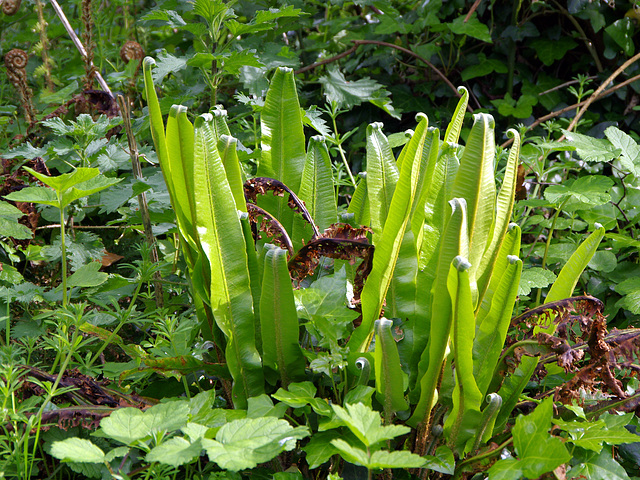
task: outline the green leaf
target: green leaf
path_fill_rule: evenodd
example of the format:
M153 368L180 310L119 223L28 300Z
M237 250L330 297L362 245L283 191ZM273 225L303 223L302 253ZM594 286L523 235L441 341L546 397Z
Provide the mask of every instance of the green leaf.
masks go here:
M628 480L630 478L623 467L616 461L610 448L603 448L601 452L585 451L578 450L576 453L576 461L580 463L568 472L573 479L582 478L586 478L590 480L600 479L615 480Z
M497 461L488 471L488 480L519 480L523 478L523 473L521 469L519 460L512 458L508 458Z
M158 56L157 67L153 72L153 84L160 85L168 74L177 72L183 69L187 66L187 61L188 57L176 57L168 53L160 53Z
M475 12L468 19L468 15L461 16L455 19L452 23L448 24L449 29L454 33L460 35L466 35L487 43L492 43L491 35L487 26L479 21Z
M570 211L591 206L596 206L611 202L611 195L607 192L615 184L611 178L600 175L590 175L581 177L574 181L567 181L560 185L553 185L546 188L544 194L545 198L550 202L558 205L566 200L570 200L562 207L566 211Z
M635 22L632 18L626 17L617 20L607 27L605 28L605 32L609 35L622 50L624 54L630 57L634 55L635 51L634 39L635 27L636 29Z
M216 463L222 468L227 470L236 471L254 467L258 464L268 462L283 451L289 451L295 448L297 440L307 437L309 433L306 427L292 427L287 421L270 417L263 417L252 419L239 419L226 424L217 432L215 440L203 439L202 443L210 460Z
M590 162L597 162L599 163L608 162L620 156L621 150L614 147L607 139L597 139L589 136L563 130L562 131L566 138L565 143L575 147L578 154L583 161Z
M0 201L0 235L17 239L31 239L33 235L32 231L24 225L20 224L17 220L24 216L24 213L9 203L8 202Z
M395 412L410 409L404 396L404 379L405 375L402 371L397 345L391 331L393 321L384 318L375 321L374 329L375 331L375 351L374 355L375 365L376 387L381 402L384 406L385 415L391 415L391 412Z
M319 81L323 85L326 98L329 103L336 102L339 108L349 109L362 103L371 100L375 98L374 93L383 88L380 84L368 77L366 77L353 81L347 81L343 74L339 71L337 67L329 67L327 70L327 75L320 77Z
M172 437L155 447L146 455L145 460L148 462L157 462L166 465L177 467L193 461L199 457L203 447L198 439L191 443L182 437Z
M6 200L21 202L26 202L57 206L59 205L56 194L53 189L46 187L27 187L23 189L4 196Z
M520 278L518 295L529 295L532 288L545 288L554 282L557 277L552 271L538 267L531 267L522 271L522 274Z
M299 344L299 326L291 280L287 264L287 250L269 244L265 246L266 252L264 259L262 290L260 300L260 319L263 355L263 365L277 371L284 387L288 386L292 381L300 381L304 379L306 362Z
M465 68L461 73L462 80L465 82L477 77L483 77L494 72L502 74L507 73L508 69L504 63L498 59L488 58L484 54L480 53L478 56L478 63Z
M563 36L555 40L541 38L533 40L530 45L536 52L540 61L547 66L552 65L555 61L563 58L568 51L576 47L577 43L569 36Z
M616 256L612 251L608 250L602 250L596 252L588 264L589 268L601 272L605 273L609 273L616 269L617 264L617 260Z
M570 437L569 441L575 445L585 449L594 451L599 453L603 447L603 443L614 445L639 442L640 437L621 426L610 428L606 425L605 421L601 419L593 422L569 421L564 421L556 418L553 422L559 428L569 433Z
M455 459L453 453L449 447L442 445L435 450L435 456L426 456L424 457L427 461L423 468L427 468L431 470L450 475L454 475L455 465Z
M223 56L222 61L222 67L227 75L239 75L241 67L246 66L258 67L263 67L264 65L259 59L254 50L243 50L239 51L233 51L227 56Z
M336 430L330 430L325 432L321 432L314 434L309 442L303 448L306 454L306 459L310 469L314 469L320 466L329 460L334 455L338 453L339 451L331 442L341 437L341 434Z
M103 272L98 272L102 265L100 262L91 262L81 267L67 279L67 285L70 287L93 287L103 284L108 278L108 274Z
M317 389L312 382L301 382L297 383L291 383L286 390L281 387L272 397L291 407L296 408L303 407L309 403L317 414L325 416L330 416L332 412L326 400L315 397Z
M640 175L640 145L637 144L633 138L615 126L610 126L604 132L606 137L610 141L614 148L620 150L620 155L619 159L623 167L629 172L635 175L636 177Z
M342 457L349 462L363 466L369 469L396 468L421 468L426 462L425 458L407 451L397 451L391 452L382 450L371 453L356 447L354 447L343 440L339 439L335 439L330 442L339 452Z
M408 427L400 425L394 425L382 426L379 413L361 403L355 404L347 404L346 409L336 405L331 405L336 414L359 439L368 447L376 444L382 441L391 439L411 431Z
M103 451L89 440L76 437L72 437L61 441L57 441L52 443L50 454L54 457L65 462L94 463L101 463L105 461L105 455Z

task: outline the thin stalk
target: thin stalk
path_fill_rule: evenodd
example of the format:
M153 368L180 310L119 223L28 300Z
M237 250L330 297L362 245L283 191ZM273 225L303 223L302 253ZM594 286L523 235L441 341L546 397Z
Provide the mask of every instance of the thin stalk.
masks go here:
M342 143L338 135L338 132L336 120L336 115L333 115L332 118L334 133L336 136L336 142L339 153L350 179L352 186L356 189L357 185L353 176L349 165L344 152L341 145Z
M548 233L543 257L541 267L544 269L546 266L546 262L551 241L555 228L556 223L560 213L562 209L569 199L569 197L567 197L556 210L555 215L554 213L553 221ZM536 304L540 305L542 289L543 288L539 288L537 292L536 299Z
M61 242L62 266L62 307L64 308L68 305L67 288L67 265L66 248L65 237L66 233L65 229L64 212L64 208L60 207L60 220ZM62 200L63 199L59 198L59 204L62 205Z

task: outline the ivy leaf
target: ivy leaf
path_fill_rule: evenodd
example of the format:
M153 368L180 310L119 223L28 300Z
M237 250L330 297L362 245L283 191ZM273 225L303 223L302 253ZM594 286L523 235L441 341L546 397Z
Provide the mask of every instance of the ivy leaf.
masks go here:
M395 437L409 432L411 428L401 425L394 425L382 426L379 413L361 403L355 404L347 404L346 409L336 405L331 405L336 414L357 437L368 447L382 441L391 439Z
M182 437L174 437L165 441L151 450L145 457L146 461L151 462L155 462L176 467L189 463L199 457L203 448L200 439L196 439L193 444Z
M224 469L234 471L255 467L257 464L267 462L285 450L289 451L295 448L296 440L307 437L310 433L306 427L292 427L287 421L271 417L264 417L252 419L248 418L236 420L226 424L216 433L216 440L202 439L203 445L210 459Z
M577 43L568 36L564 36L556 40L544 39L536 39L531 42L531 47L535 50L538 57L546 67L552 65L555 61L563 58L568 51L576 47Z
M370 100L374 98L374 93L383 87L375 81L367 77L354 81L347 81L343 74L335 67L330 67L327 71L327 75L320 77L319 81L324 87L325 95L329 103L336 102L339 108L344 108L348 109Z
M65 462L94 463L102 463L105 459L105 455L103 451L89 440L76 437L73 437L60 441L53 442L51 449L51 455Z
M452 32L459 35L464 35L472 37L487 43L492 43L492 41L488 26L479 21L475 12L468 20L466 14L457 18L447 26Z
M620 156L621 150L613 146L610 141L603 139L599 139L565 130L562 131L566 139L565 143L575 147L577 152L581 159L587 162L608 162Z
M449 447L442 445L436 449L435 456L428 456L424 457L427 462L423 467L435 471L449 475L453 475L455 468L455 460L453 452Z
M494 72L499 73L507 73L508 67L501 61L497 59L487 58L485 54L480 53L478 56L478 63L465 68L461 73L462 81L467 81L471 79L488 75Z
M574 467L568 472L571 478L603 479L612 480L629 480L629 477L624 468L615 460L610 448L603 448L600 453L583 450L576 450L575 461L580 462L578 466Z
M611 37L627 56L633 56L635 52L634 40L635 24L634 20L628 17L623 17L605 28L605 32Z

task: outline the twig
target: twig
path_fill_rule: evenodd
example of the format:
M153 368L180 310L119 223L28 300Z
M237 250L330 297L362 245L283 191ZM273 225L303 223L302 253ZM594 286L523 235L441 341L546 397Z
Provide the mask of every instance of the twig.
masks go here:
M526 131L531 130L546 121L556 117L562 114L580 107L586 104L590 100L584 100L584 101L568 106L539 118L526 128ZM640 80L640 74L626 80L615 86L599 94L593 101L599 100L624 87L633 82ZM513 139L509 139L501 145L501 148L506 148L512 143Z
M538 93L538 96L542 96L547 94L578 83L581 81L579 79L575 79L573 80L572 80L556 86L545 91ZM587 77L587 80L593 80L597 78L598 77L594 75L592 76Z
M593 94L589 97L584 105L576 114L576 115L566 130L571 131L576 125L581 117L589 107L605 89L607 85L608 85L629 66L640 59L640 53L638 53L621 65L612 75L607 78ZM563 135L560 140L564 139Z
M118 95L117 99L120 109L128 141L129 149L129 154L131 158L134 177L138 180L143 181L141 166L136 141L132 131L129 105L122 95ZM150 258L152 263L157 264L159 261L155 238L153 234L147 200L145 192L141 192L137 197L140 209L145 237L150 249ZM153 275L154 279L154 289L156 305L159 310L163 305L163 292L160 271L155 271Z
M86 59L88 55L82 43L74 31L60 6L56 0L49 0L57 14L71 39L82 56ZM95 75L97 80L103 90L113 97L112 93L106 82L97 69L96 68ZM93 62L90 63L93 67Z
M357 48L357 45L355 45L344 52L321 61L313 63L295 71L295 74L299 74L314 69L319 66L331 63L354 53Z
M482 0L476 0L469 10L463 22L463 23L467 23L475 11L479 6Z

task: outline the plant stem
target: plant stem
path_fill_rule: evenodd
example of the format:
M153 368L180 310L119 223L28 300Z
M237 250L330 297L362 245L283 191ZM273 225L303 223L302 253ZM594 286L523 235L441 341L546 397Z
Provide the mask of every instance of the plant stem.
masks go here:
M64 207L62 207L62 200L61 195L58 195L60 215L61 246L62 262L62 305L64 309L68 305L67 291L67 267L66 248L65 237L66 233L65 230Z
M552 224L549 230L545 246L545 251L543 257L541 266L543 269L546 267L546 263L549 249L551 241L555 228L556 223L560 213L562 209L569 199L568 196L561 204L556 211L553 218ZM537 290L536 300L536 304L539 305L541 300L542 287Z

